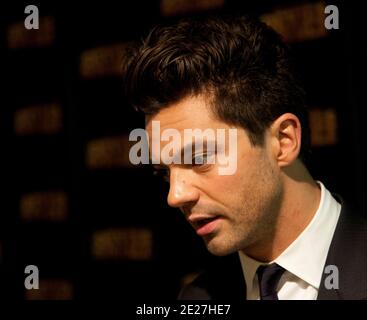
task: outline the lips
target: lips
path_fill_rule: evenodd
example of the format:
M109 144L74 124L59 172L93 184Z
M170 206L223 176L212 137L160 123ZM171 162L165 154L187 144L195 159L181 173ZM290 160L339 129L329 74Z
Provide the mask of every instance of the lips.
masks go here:
M191 225L193 226L196 231L198 235L203 236L214 232L218 223L219 219L219 216L205 216L193 215L188 218L188 219Z

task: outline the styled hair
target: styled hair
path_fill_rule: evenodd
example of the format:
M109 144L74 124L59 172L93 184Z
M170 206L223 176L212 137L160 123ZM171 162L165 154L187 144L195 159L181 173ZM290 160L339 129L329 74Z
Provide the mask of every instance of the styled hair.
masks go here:
M167 26L157 26L149 34L140 46L134 51L125 71L125 86L128 99L133 106L147 115L154 115L162 109L188 96L202 94L209 98L212 111L217 118L229 124L240 126L246 130L253 145L264 145L264 131L281 115L288 112L295 114L299 118L302 129L302 137L300 157L304 161L309 150L309 132L307 111L304 100L304 91L296 80L288 47L276 32L265 24L250 17L229 15L225 16L202 16L186 18Z

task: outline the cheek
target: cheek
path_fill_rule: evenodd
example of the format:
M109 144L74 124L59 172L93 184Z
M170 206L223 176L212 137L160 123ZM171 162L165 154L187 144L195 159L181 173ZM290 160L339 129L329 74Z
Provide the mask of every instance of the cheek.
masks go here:
M215 188L217 196L229 207L234 209L241 208L244 204L251 205L251 202L259 202L263 198L268 196L271 192L275 177L273 169L267 158L261 157L254 157L252 161L239 161L236 173L228 176L217 176L211 183L211 188Z
M208 179L206 187L207 193L211 198L221 203L228 208L232 208L237 206L237 202L241 201L245 194L247 190L251 189L251 185L252 175L251 171L244 169L238 168L234 175L216 175Z

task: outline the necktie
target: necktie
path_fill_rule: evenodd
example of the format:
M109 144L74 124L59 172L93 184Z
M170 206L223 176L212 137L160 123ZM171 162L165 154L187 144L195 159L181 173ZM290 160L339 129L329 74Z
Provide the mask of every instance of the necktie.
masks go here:
M257 270L258 278L259 279L260 297L261 300L278 300L277 291L276 293L277 286L281 277L285 270L285 269L275 263L265 266L259 266Z

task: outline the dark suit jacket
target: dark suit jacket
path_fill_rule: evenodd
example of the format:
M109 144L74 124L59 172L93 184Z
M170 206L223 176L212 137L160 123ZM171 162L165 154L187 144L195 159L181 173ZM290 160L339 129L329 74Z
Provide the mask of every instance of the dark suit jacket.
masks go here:
M339 273L339 289L327 289L325 286L325 280L328 274L324 273L321 281L317 300L354 300L367 299L367 220L356 216L347 204L342 202L342 208L340 216L328 254L325 266L329 265L333 265L337 266ZM179 299L184 300L195 299L210 300L227 300L242 302L246 296L246 285L239 258L238 252L225 257L218 258L218 262L205 272L200 275L190 284L184 288L179 295Z

